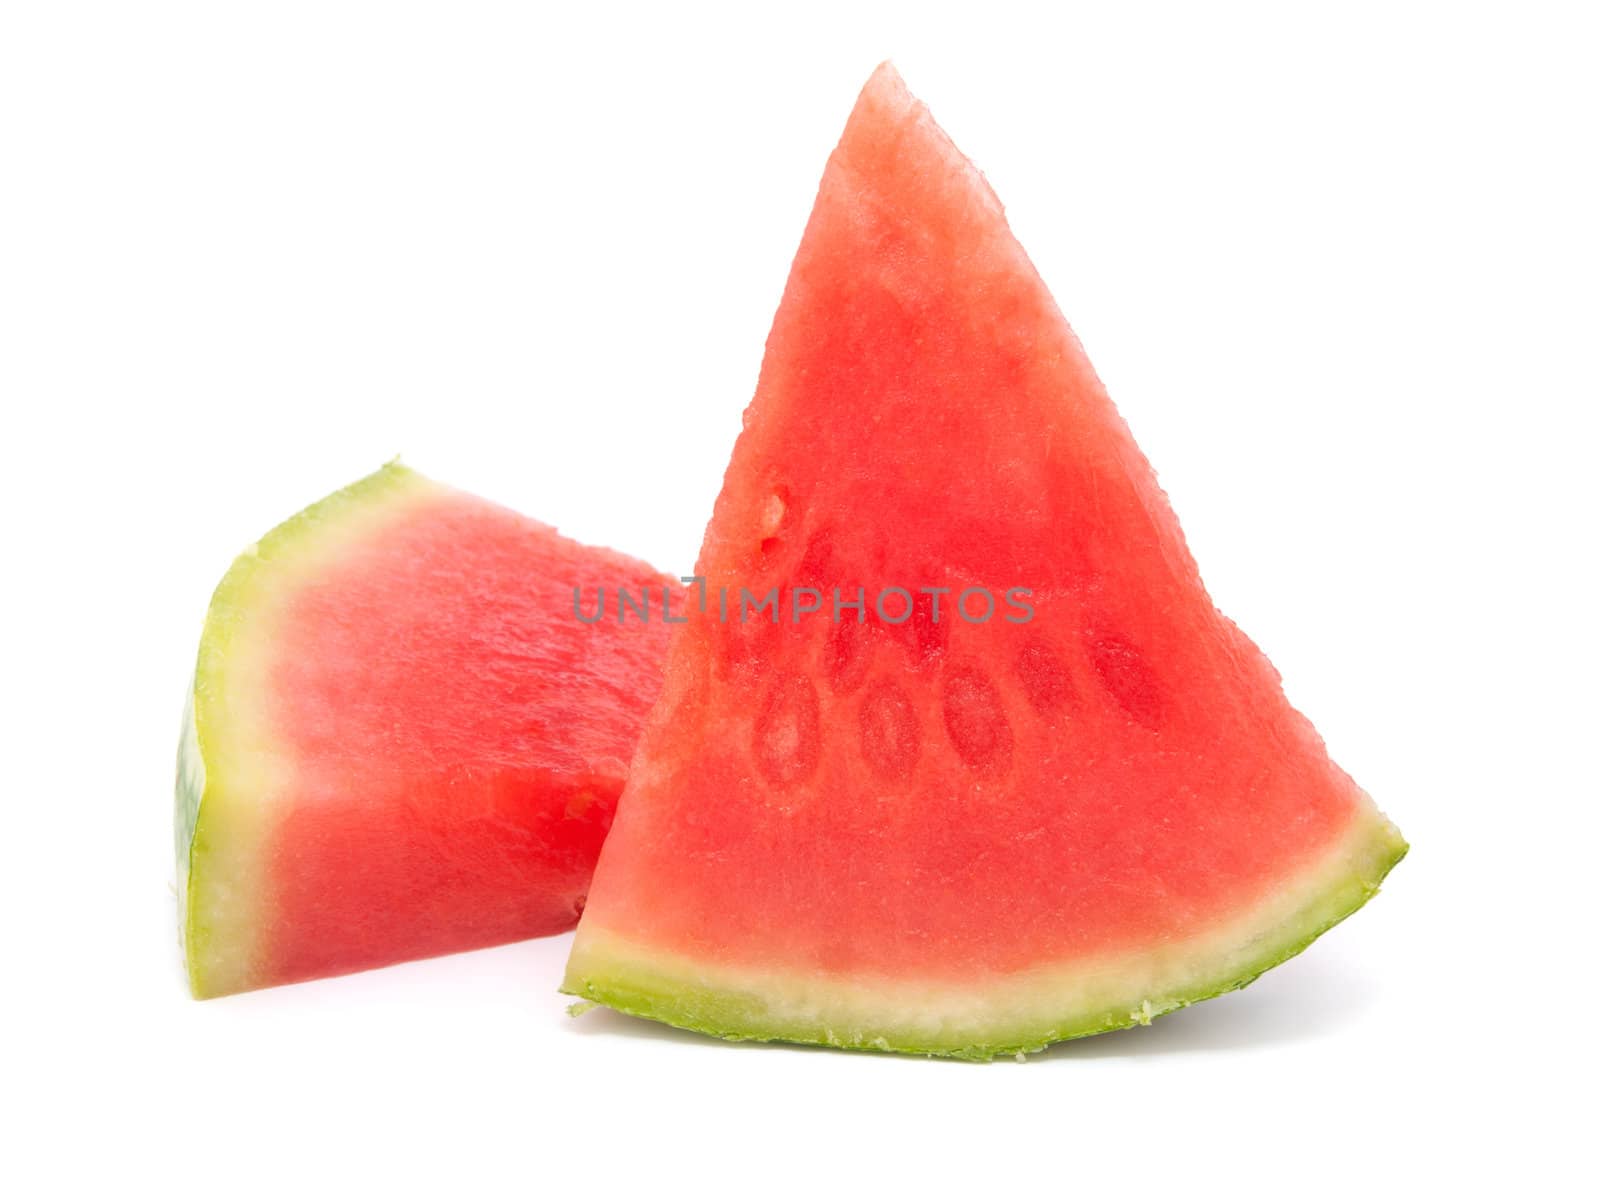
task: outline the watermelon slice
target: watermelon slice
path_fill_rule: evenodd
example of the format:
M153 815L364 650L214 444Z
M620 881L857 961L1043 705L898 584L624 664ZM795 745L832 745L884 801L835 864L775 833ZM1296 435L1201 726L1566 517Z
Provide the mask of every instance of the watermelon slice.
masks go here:
M707 611L679 631L572 949L564 991L633 1014L733 1039L774 1039L984 1059L1133 1024L1246 984L1362 905L1406 849L1399 833L1327 754L1311 724L1288 704L1268 659L1211 604L1166 497L981 177L885 64L865 87L828 166L767 345L766 359L701 550ZM777 624L753 605L778 588Z
M322 501L275 529L238 559L215 592L206 620L179 753L176 823L182 933L192 991L202 998L557 932L576 922L643 718L659 687L668 626L658 622L576 621L573 587L581 587L592 611L594 588L660 591L667 581L641 562L574 542L515 513L391 465Z

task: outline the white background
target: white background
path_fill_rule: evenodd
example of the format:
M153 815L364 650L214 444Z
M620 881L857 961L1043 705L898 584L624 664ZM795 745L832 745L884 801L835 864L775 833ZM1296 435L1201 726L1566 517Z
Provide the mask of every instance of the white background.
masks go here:
M4 488L5 984L3 1176L8 1194L320 1195L1395 1194L1477 1186L1565 1196L1594 1187L1595 453L1600 288L1597 35L1582 6L1373 5L1003 10L995 5L619 9L323 4L7 4L0 20L0 487ZM556 991L566 937L202 1004L186 997L174 934L169 793L179 711L208 594L235 552L282 518L391 457L678 572L690 569L822 165L863 80L887 56L988 176L1169 490L1217 601L1266 648L1338 757L1400 824L1415 848L1370 907L1251 989L1137 1029L991 1067L711 1042L598 1012L571 1022Z

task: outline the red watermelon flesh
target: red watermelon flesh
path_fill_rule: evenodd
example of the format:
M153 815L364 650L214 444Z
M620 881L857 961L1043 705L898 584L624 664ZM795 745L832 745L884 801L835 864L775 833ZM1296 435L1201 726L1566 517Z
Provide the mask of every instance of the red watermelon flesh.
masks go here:
M701 553L708 611L679 632L571 953L565 991L620 1010L731 1038L777 1039L985 1058L1134 1023L1247 983L1363 904L1406 848L1397 831L1328 755L1310 723L1286 702L1272 664L1209 600L1165 495L981 177L886 65L866 85L824 175ZM779 588L779 621L739 618L739 588L759 598ZM721 588L737 598L722 620Z
M571 589L580 586L589 613L597 588L661 597L666 579L633 558L581 545L512 512L392 465L298 514L241 556L218 589L208 614L179 758L178 840L182 925L192 991L202 998L562 931L575 923L645 714L659 687L668 626L658 622L578 621Z

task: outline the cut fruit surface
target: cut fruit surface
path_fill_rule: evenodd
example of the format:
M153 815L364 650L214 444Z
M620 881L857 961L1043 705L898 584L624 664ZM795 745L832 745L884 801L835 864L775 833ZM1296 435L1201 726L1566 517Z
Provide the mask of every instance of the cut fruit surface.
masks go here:
M673 639L662 696L649 719L573 945L564 991L623 1011L730 1038L774 1039L985 1058L1136 1023L1248 982L1363 904L1406 848L1397 831L1329 757L1311 724L1287 703L1271 663L1209 600L1165 495L983 181L887 65L870 80L826 169L700 556L708 603ZM777 589L776 616L748 608Z
M579 544L510 511L392 465L323 500L274 530L238 559L216 591L207 616L179 754L177 821L180 919L192 991L206 997L558 932L575 923L645 714L660 685L667 627L657 622L578 621L573 588L661 592L667 580L637 560Z

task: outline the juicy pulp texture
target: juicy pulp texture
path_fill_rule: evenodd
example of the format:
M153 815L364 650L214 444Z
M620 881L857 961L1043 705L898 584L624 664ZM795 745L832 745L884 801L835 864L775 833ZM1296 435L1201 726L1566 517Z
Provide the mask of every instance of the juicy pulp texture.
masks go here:
M635 559L578 544L531 520L393 465L302 512L245 553L220 585L208 614L179 761L179 854L184 937L193 991L206 997L561 931L576 922L642 720L659 685L667 628L659 623L579 622L571 589L660 589L666 580Z
M1210 602L1163 492L979 175L886 66L867 84L823 179L696 570L712 589L780 590L780 621L717 619L716 607L680 631L579 927L565 990L619 1009L718 1034L984 1057L1135 1022L1246 982L1361 905L1405 845L1284 698L1272 665ZM987 621L954 612L963 591L980 587L998 601ZM793 598L809 587L823 595L823 613L793 619ZM866 611L829 612L835 588L849 601L863 588ZM1027 588L1028 621L1002 599L1010 588ZM909 617L900 599L873 602L889 586L911 593Z

